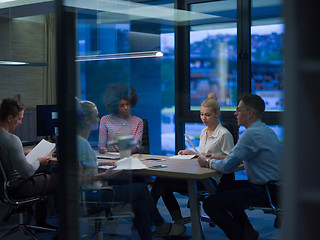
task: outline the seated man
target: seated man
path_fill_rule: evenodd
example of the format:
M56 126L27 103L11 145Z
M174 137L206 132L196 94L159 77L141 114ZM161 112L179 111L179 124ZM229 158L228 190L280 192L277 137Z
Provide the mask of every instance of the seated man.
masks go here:
M22 123L25 106L16 99L7 98L2 101L0 108L0 150L1 160L9 180L13 180L20 179L19 182L9 189L10 195L15 198L20 199L36 196L43 194L43 189L47 190L47 194L52 194L56 192L57 188L57 174L47 174L47 179L45 188L44 188L45 180L43 176L34 176L39 167L47 165L49 162L49 157L45 156L29 162L26 158L23 148L21 140L16 136L10 133L9 131L13 131L16 127ZM41 227L55 228L54 227L46 223L46 202L41 202L36 205L36 224Z
M198 161L201 166L217 170L224 173L230 173L242 163L244 164L248 180L244 181L234 181L219 185L216 194L209 197L204 201L203 206L205 212L225 233L229 239L235 240L252 239L257 239L259 235L253 228L244 210L251 205L263 205L267 203L267 199L264 184L271 180L280 180L281 145L275 133L265 124L260 120L265 109L265 103L259 96L247 94L241 97L239 104L235 113L239 126L244 126L246 129L233 149L228 157L222 160L199 158Z

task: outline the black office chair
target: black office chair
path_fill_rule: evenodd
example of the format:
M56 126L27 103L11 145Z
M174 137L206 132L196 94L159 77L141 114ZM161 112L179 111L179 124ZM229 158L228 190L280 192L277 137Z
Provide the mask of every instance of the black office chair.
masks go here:
M274 227L276 228L280 228L281 226L282 214L283 210L280 208L279 199L279 191L280 185L279 187L280 182L278 181L269 181L269 182L265 184L267 203L264 205L253 205L248 207L249 210L262 210L263 212L267 214L271 214L275 215Z
M143 132L142 139L139 151L139 153L144 154L150 154L149 139L148 122L148 120L147 119L143 119Z
M94 225L94 231L89 238L85 235L81 237L87 239L96 239L100 240L104 239L104 232L103 227L107 224L113 222L119 222L124 220L131 221L134 217L130 204L124 204L120 202L102 202L97 199L86 199L86 191L80 188L80 198L79 196L80 202L80 219ZM114 190L110 187L104 189L104 191L110 191L110 194L114 195Z
M232 122L226 122L220 124L224 127L232 134L234 142L234 146L236 144L239 138L239 128L237 124ZM199 208L199 212L201 212L201 202L212 193L211 193L207 191L199 191L198 194ZM234 173L230 173L228 174L224 174L221 178L220 182L227 181L231 181L235 179L235 175ZM210 226L213 227L215 226L214 222L208 217L206 216L200 215L200 219L201 221L209 223ZM184 217L182 221L186 224L191 222L191 217ZM217 188L213 184L212 188L215 189Z
M46 195L45 189L43 189L43 194L40 196L32 197L24 199L15 199L11 197L8 190L16 181L9 181L6 174L5 170L3 166L1 156L0 157L0 195L1 201L5 204L9 206L9 208L3 218L2 221L8 220L12 214L19 214L19 223L10 230L3 234L0 238L0 240L14 233L19 230L30 236L34 239L37 239L31 230L56 231L55 229L46 228L42 227L29 225L30 219L26 220L24 216L26 212L29 216L32 205L41 201L45 201L47 196ZM36 175L43 175L46 180L46 174L40 173Z

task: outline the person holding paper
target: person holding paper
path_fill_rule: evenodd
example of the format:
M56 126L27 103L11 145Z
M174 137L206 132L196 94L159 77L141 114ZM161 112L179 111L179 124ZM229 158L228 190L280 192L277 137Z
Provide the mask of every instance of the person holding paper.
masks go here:
M118 145L108 145L108 142L118 141L117 140L120 136L129 135L134 136L134 140L139 143L140 143L142 139L143 129L143 122L141 118L131 115L130 111L131 107L135 106L138 100L138 96L135 89L131 87L129 88L127 84L119 82L108 85L106 91L104 99L106 108L111 114L103 116L101 119L99 134L99 141L98 145L100 153L113 152L119 152ZM139 145L131 148L131 153L136 153L139 149Z
M200 112L201 119L206 128L201 131L200 138L199 152L204 156L212 157L213 156L217 159L222 159L228 156L234 145L234 141L230 132L219 123L218 119L220 112L220 107L215 94L210 92L207 99L202 102ZM178 202L174 196L173 192L177 192L183 194L187 194L187 181L175 179L172 185L172 179L157 177L151 191L156 203L161 195L164 202L171 215L172 218L176 223L183 224L181 212ZM198 155L197 153L190 150L181 150L177 153L180 155ZM219 183L222 175L218 175L210 179L216 187ZM224 176L225 180L234 180L234 174ZM204 189L201 183L199 183L198 189Z
M43 176L34 176L34 175L40 166L46 166L49 162L50 157L46 156L40 157L36 159L35 158L27 159L24 152L21 140L16 135L9 133L22 123L25 107L21 102L15 99L7 98L8 99L3 99L0 108L0 150L1 160L9 180L14 181L16 184L9 189L10 195L18 199L23 199L43 194L43 189L46 189L47 195L56 193L58 180L57 173L47 174L46 182ZM36 213L35 211L36 224L41 227L56 228L46 223L46 202L36 204Z
M264 206L268 201L265 186L268 181L279 181L281 177L281 162L282 148L277 136L274 131L261 121L265 108L265 102L260 96L252 94L246 94L241 97L235 113L239 126L244 126L246 129L233 149L228 157L222 160L216 160L215 157L209 158L197 158L200 166L218 170L225 173L233 172L243 162L248 180L239 180L221 184L217 187L217 193L205 199L203 206L205 212L225 233L228 238L234 240L258 239L259 234L252 226L244 210L253 205L259 205Z
M131 203L135 216L133 220L135 228L137 229L141 239L146 240L152 239L152 236L157 237L179 236L185 233L186 229L182 226L165 222L161 216L152 197L144 183L134 183L108 186L108 181L118 175L120 171L113 170L115 166L111 163L111 168L102 172L98 172L98 164L96 155L87 140L90 134L91 130L97 130L99 121L97 106L95 104L89 101L81 101L78 105L77 136L79 171L79 180L82 187L86 193L86 198L93 200L98 200L104 202L113 202L111 201ZM152 233L152 224L156 226L156 230ZM112 187L114 194L111 193L109 188ZM109 189L105 190L107 186Z

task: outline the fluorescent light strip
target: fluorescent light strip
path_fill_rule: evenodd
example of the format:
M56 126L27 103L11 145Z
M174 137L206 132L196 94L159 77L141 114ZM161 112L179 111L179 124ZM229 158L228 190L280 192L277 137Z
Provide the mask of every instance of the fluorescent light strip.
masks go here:
M0 61L0 66L48 66L48 64L47 63L37 62L25 62L9 61Z
M148 51L144 52L135 52L125 53L111 54L95 55L77 56L76 62L91 61L108 60L127 59L141 58L152 57L162 57L163 55L164 54L160 51Z

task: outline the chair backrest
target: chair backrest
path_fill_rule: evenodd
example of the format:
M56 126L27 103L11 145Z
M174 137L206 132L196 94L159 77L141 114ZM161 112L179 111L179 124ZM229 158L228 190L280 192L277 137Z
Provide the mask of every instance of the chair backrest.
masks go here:
M144 154L150 154L149 139L148 122L148 120L147 119L143 119L143 132L141 144L139 151L139 153Z
M2 163L2 160L0 155L0 200L3 201L4 197L4 185L7 179L6 176Z
M239 138L239 125L238 127L237 123L231 122L224 122L220 124L227 129L232 135L234 140L234 144L235 146Z

